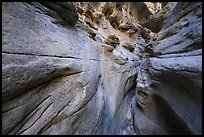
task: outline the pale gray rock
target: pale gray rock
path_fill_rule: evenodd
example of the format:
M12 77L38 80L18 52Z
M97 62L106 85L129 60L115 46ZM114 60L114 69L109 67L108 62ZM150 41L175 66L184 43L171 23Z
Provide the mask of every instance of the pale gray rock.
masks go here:
M2 42L2 96L3 100L2 111L2 134L7 134L11 135L15 134L26 135L46 134L50 135L71 134L117 134L122 133L123 125L127 111L122 108L127 107L132 95L128 93L134 93L134 90L129 91L135 84L135 77L138 71L132 71L136 66L133 61L123 66L116 64L114 59L119 58L119 54L113 55L109 55L107 51L96 42L80 29L70 26L65 26L55 23L60 21L59 16L59 12L54 9L58 14L45 7L38 3L3 3L2 8L2 14L3 18L2 25L3 29ZM138 58L133 53L126 53L125 56L132 58ZM116 124L116 120L122 119L120 124ZM111 63L112 67L108 67ZM116 81L113 83L110 81Z
M99 98L98 96L103 93L97 93L97 88L99 84L100 71L99 70L99 58L97 54L97 48L94 42L85 35L82 31L72 28L65 28L57 26L50 21L54 19L52 17L34 12L35 7L26 3L3 3L3 30L4 35L2 37L3 44L2 51L3 60L2 61L2 82L2 89L3 105L2 112L3 134L43 134L44 132L47 134L66 134L69 132L71 134L91 134L91 130L86 133L86 125L78 127L78 123L75 127L70 127L68 126L79 118L75 116L79 113L84 113L85 106L93 102L92 98ZM92 117L94 121L90 121L91 119L87 118L87 113L81 120L88 120L89 122L90 129L93 129L98 119L98 116L104 108L103 104L98 104L94 101L95 108L92 104L91 106L94 108L88 107L96 117ZM58 132L53 129L53 131L47 130L50 128L54 128L56 124L63 128ZM72 122L71 120L68 125L64 125L59 121L67 121L71 115ZM101 98L96 100L103 103L103 98ZM15 14L19 11L24 10L21 14ZM5 23L9 21L9 25ZM98 110L100 106L102 110ZM78 133L76 129L81 131Z
M128 2L78 2L74 3L68 2L40 2L2 2L2 135L9 135L153 135L202 134L202 38L202 3L197 2L193 3L165 3L162 9L155 16L156 21L161 25L156 34L143 26L144 22L151 18L151 13L145 4L141 2L136 3ZM161 14L165 20L160 21Z
M202 5L201 3L184 3L180 2L169 13L167 21L163 28L156 35L153 42L152 41L146 45L146 59L141 65L137 80L137 98L139 113L135 113L136 120L135 125L138 129L138 133L145 134L194 134L198 135L202 134L202 61L202 32L201 34L202 26L201 21L202 19L200 15L202 15L201 9ZM147 116L148 120L141 121ZM151 127L149 123L154 123Z

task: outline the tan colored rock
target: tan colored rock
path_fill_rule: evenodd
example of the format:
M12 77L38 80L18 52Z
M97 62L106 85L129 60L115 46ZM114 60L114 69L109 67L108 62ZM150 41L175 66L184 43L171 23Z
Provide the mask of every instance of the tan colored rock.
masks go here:
M97 25L102 17L102 14L97 12L94 12L93 15L93 21L97 23Z
M102 47L107 51L112 52L114 49L114 47L106 44L103 44Z
M115 46L120 44L119 38L114 35L109 35L107 39L106 38L105 43L114 47L117 47Z
M133 52L134 48L134 46L129 43L125 42L127 43L124 43L121 45L131 52Z

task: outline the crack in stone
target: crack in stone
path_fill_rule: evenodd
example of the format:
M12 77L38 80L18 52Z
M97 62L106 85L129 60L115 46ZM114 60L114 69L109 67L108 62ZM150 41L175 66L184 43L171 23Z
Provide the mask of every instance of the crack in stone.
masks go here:
M130 92L132 92L134 88L130 88L127 93L123 96L122 100L116 110L115 113L114 117L115 117L119 109L123 102L123 101L126 97L127 96L130 94L132 93Z
M102 120L102 115L100 115L99 119L94 127L94 128L91 133L90 135L92 135L96 129L98 125L99 125L101 120Z
M103 108L102 108L102 112L100 113L99 118L98 118L99 120L97 122L94 128L92 131L90 135L93 135L93 134L99 124L100 124L100 121L104 118L102 116L104 114L104 110L105 110L105 103L104 102L106 102L104 101L105 100L104 93L103 93ZM100 80L101 80L101 75L99 75L99 80L98 81L99 81L99 85L97 87L101 84L102 87L102 83L100 83ZM98 91L97 91L98 92ZM102 114L101 114L102 113Z
M2 51L2 53L7 54L12 54L23 55L34 56L49 57L62 58L77 59L88 60L99 61L101 60L95 59L89 59L87 58L88 59L77 57L72 56L68 56L54 55L45 55L47 54L43 55L38 54L40 55L36 54L30 53L20 53L8 52Z
M162 71L166 71L169 70L167 71L180 72L185 72L194 74L198 74L197 71L185 70L180 70L182 69L178 70L175 70L175 69L163 66L160 66L164 69L162 70L163 69L159 70L161 69L157 69L152 66L149 67L155 71L159 71L158 72L162 73Z
M63 71L58 73L59 74L52 75L54 76L47 78L49 79L44 79L44 81L37 83L33 84L35 85L30 85L30 83L23 83L26 84L23 88L15 90L17 91L15 92L20 91L22 92L18 94L17 94L14 96L6 100L3 100L3 103L5 103L13 99L14 98L18 97L25 93L26 91L31 90L37 87L47 83L50 83L56 80L57 79L61 78L62 77L73 75L78 74L83 72L85 71L75 71L67 73L66 71L67 71L66 69L64 70ZM9 96L7 95L3 95L3 97Z
M49 98L50 98L50 95L49 95L39 103L35 108L37 108L39 109L35 109L33 110L24 117L26 118L16 124L17 125L21 125L22 123L22 126L18 129L20 130L29 119L32 118L32 117L40 108L38 108L38 107ZM15 126L7 133L10 134L14 129L15 131L16 126ZM43 88L39 89L39 92L41 89ZM29 116L30 114L31 116Z
M8 113L7 112L17 108L23 105L18 105L20 106L15 106L11 107L6 110L2 110L2 114L4 113ZM45 88L43 87L49 85L47 83L45 84L41 87L40 88L36 93L34 93L31 95L29 96L34 96L32 95L39 93L42 88ZM3 109L3 108L2 107L2 109Z
M21 134L32 127L42 116L45 112L54 102L51 102L43 111L40 115L35 121L36 122L31 123L33 124L31 125L30 126L19 133L16 133L20 135Z
M41 132L41 134L47 130L54 125L59 123L64 120L69 118L71 116L75 114L80 111L83 107L89 103L95 95L96 94L92 95L90 99L83 104L82 105L82 106L67 116L60 116L62 117L59 116L55 117L54 120L49 121L52 123L50 125L44 129L41 129L39 133L40 134Z
M67 104L63 107L62 108L59 112L58 110L58 112L47 124L43 126L37 134L38 135L40 135L44 132L49 128L51 127L54 121L56 121L56 120L59 115L69 104L74 98L74 97L70 99Z
M197 53L199 54L191 55L186 55L172 54L165 54L161 56L156 56L154 57L162 59L169 58L181 57L185 57L196 56L201 56L203 54L201 53ZM165 55L165 56L164 57L164 55ZM166 57L166 55L167 55L167 56ZM172 56L171 57L171 55L172 55Z

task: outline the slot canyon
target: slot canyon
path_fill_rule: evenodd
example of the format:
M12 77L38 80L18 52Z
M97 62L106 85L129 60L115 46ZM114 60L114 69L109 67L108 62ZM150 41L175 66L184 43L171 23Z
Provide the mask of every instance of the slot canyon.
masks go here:
M2 2L2 135L202 135L202 2L78 2Z

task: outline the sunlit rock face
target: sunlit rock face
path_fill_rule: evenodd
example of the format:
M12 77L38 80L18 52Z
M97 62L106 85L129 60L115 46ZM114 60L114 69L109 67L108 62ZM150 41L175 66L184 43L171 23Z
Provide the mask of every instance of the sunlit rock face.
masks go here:
M202 3L178 2L153 3L147 2L34 2L2 2L2 135L8 135L96 135L150 135L173 134L202 134L202 58Z

